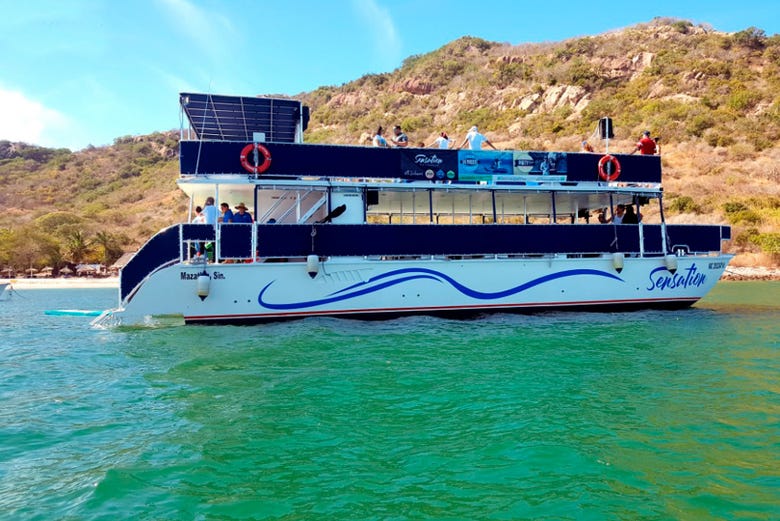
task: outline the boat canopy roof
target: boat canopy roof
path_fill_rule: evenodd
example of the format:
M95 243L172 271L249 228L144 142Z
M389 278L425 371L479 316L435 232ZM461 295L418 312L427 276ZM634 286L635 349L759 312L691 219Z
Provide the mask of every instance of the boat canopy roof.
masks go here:
M300 142L302 133L307 127L309 116L309 109L298 100L271 98L231 96L196 93L180 93L180 104L198 140L238 141L247 142L258 141L288 143ZM257 134L263 134L263 139L256 139Z

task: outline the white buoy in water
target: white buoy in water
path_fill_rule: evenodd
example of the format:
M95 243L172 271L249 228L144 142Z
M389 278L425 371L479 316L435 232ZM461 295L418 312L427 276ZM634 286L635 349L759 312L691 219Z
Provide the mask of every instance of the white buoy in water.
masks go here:
M313 254L307 256L306 263L306 270L311 278L315 278L318 273L319 269L319 257Z
M665 265L668 271L673 274L677 271L678 266L677 261L677 256L673 254L667 254L664 259Z
M619 273L623 270L624 264L624 254L621 252L613 253L612 260L613 265L616 271Z
M202 301L209 295L210 283L210 277L207 273L203 273L198 276L197 281L197 294Z

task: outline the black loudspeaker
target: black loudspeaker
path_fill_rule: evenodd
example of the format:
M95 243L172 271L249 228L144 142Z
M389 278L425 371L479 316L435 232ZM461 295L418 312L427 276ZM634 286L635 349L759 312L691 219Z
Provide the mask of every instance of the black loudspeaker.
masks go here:
M601 139L614 138L613 125L611 118L605 117L601 119L600 118L598 127L599 131L599 138Z

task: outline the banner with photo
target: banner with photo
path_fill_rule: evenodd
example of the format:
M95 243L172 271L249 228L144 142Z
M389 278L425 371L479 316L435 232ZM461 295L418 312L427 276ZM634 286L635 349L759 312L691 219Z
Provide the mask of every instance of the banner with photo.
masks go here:
M513 153L513 175L540 175L544 176L549 175L566 174L568 165L566 152L515 151Z
M458 180L462 182L491 182L496 175L512 175L513 171L513 153L509 151L460 150L458 153Z

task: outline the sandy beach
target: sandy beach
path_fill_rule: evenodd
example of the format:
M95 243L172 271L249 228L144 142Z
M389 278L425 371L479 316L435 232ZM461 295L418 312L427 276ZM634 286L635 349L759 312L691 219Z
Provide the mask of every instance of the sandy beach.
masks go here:
M723 280L737 281L746 280L780 280L780 268L765 267L759 266L752 267L728 266L722 277Z
M0 279L0 282L9 282L15 290L56 289L102 288L119 288L119 277L96 278L78 277L69 277L67 278L24 278Z

